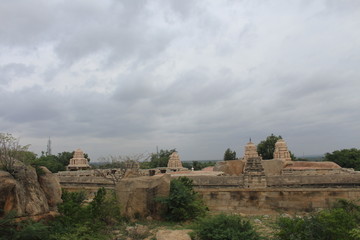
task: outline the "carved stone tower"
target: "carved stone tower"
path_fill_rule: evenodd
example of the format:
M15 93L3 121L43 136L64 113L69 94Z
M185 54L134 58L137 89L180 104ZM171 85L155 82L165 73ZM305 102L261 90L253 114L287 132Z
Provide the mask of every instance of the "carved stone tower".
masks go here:
M177 152L174 152L170 155L170 159L169 159L167 167L172 169L183 168L179 155Z
M245 166L244 173L244 187L247 188L265 188L267 185L264 169L262 165L262 161L261 157L252 157L247 159Z
M77 149L74 153L73 157L70 161L69 166L68 164L67 169L68 171L85 170L90 168L90 166L88 163L88 160L84 157L84 153L81 149Z
M245 147L244 155L243 160L247 161L250 158L258 157L257 149L255 144L251 142L251 138L250 140Z
M290 151L289 153L286 142L282 139L279 139L275 144L274 159L279 159L285 161L291 161Z

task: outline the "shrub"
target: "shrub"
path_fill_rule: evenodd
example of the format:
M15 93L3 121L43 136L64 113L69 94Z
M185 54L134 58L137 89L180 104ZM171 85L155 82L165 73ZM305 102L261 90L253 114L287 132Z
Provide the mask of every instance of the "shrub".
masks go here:
M15 212L11 212L4 215L4 217L0 221L0 240L6 240L10 239L15 240L24 240L22 239L31 240L38 240L47 239L48 233L49 235L48 227L40 222L34 222L29 220L27 221L16 222L14 221L16 214Z
M204 204L202 200L199 196L193 189L192 180L186 177L181 177L172 180L170 184L170 192L169 197L165 198L158 199L159 201L164 203L167 207L165 214L165 219L172 221L182 221L194 219L205 215L207 208Z
M278 230L276 234L277 239L282 240L334 240L355 240L358 236L356 230L360 223L360 207L353 203L345 200L341 200L335 204L333 208L324 210L311 216L302 218L298 217L292 218L279 218L277 222Z
M195 238L202 240L256 240L261 239L259 235L252 226L249 221L243 219L237 215L229 215L222 214L202 219L196 224L194 232Z
M64 191L62 196L63 202L58 207L61 216L57 217L51 224L51 231L52 233L48 239L60 240L67 239L85 239L92 239L96 240L107 239L109 238L109 225L112 225L119 221L120 216L114 193L108 194L104 188L100 188L97 192L92 202L88 204L84 204L85 196L84 192L68 192Z

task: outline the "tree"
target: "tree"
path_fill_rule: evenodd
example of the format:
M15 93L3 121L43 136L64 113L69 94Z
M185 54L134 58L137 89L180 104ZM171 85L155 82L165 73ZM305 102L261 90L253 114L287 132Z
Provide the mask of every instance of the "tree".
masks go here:
M353 168L358 171L360 170L360 149L353 148L349 149L337 150L331 153L326 153L325 156L325 161L330 161L334 162L340 166L346 168Z
M168 197L163 198L159 198L158 201L166 204L167 208L165 214L166 218L171 221L182 221L189 220L204 216L207 210L207 208L204 204L202 200L199 196L193 189L193 181L186 177L179 177L179 178L171 180L170 187L170 193Z
M14 165L16 160L23 161L24 161L26 156L25 152L27 152L30 145L22 146L19 144L19 140L8 133L0 133L0 169L4 170L12 174L14 170Z
M151 168L163 167L167 167L168 162L171 154L174 152L176 152L176 149L166 150L161 149L159 153L155 153L151 154L150 165Z
M224 158L225 162L227 160L236 160L236 152L231 150L229 147L225 152L224 154Z
M279 139L283 139L282 138L279 134L279 136L274 136L276 135L272 134L266 138L266 140L261 141L257 146L257 151L259 155L261 155L264 160L269 159L273 159L273 156L275 148L275 144Z

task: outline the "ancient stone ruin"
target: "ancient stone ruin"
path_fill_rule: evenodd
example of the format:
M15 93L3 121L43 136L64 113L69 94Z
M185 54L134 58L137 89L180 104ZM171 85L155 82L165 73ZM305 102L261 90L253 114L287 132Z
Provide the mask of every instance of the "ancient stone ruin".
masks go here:
M275 149L273 158L285 161L291 161L290 151L289 153L286 142L282 139L279 139L275 144Z
M102 186L113 190L117 184L117 191L121 192L122 199L127 199L139 205L134 213L133 206L129 205L123 210L132 216L137 210L144 216L154 213L154 208L149 201L156 192L158 187L150 185L150 179L159 177L165 173L170 174L172 179L181 176L192 178L195 189L200 194L211 211L232 212L238 212L246 214L268 214L280 211L293 212L310 212L329 207L338 199L360 200L360 172L343 168L332 162L292 161L285 140L280 140L275 144L274 159L264 160L258 155L256 146L251 140L246 144L243 158L236 160L222 161L217 163L212 173L201 171L193 171L183 168L178 153L172 153L167 167L155 169L151 169L153 175L152 177L149 170L140 170L140 175L151 175L144 178L140 177L126 178L118 182L113 182L100 176L93 170L72 172L68 171L58 173L62 187L69 190L84 189L88 191L95 191ZM134 184L136 190L127 191L127 187ZM143 201L136 201L132 199L147 199ZM139 183L149 181L149 185ZM120 191L121 184L125 184Z
M67 166L67 170L70 171L84 170L89 169L91 168L89 164L87 159L84 157L84 153L81 149L77 149L74 153L73 157L70 161L69 165Z
M182 164L180 160L179 154L177 152L173 152L170 156L167 166L169 168L183 168Z

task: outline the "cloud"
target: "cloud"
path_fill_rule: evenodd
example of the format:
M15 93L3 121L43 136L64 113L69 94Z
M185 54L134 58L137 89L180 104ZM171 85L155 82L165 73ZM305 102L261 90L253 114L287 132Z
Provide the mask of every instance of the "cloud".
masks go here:
M151 151L157 146L161 148L178 148L183 159L221 159L226 148L232 147L240 154L249 137L258 143L272 133L284 136L294 154L321 153L352 146L360 140L356 134L359 130L358 95L360 73L358 69L360 32L356 31L360 13L360 4L353 1L345 1L341 4L327 0L313 2L295 1L286 3L259 1L148 1L78 1L69 3L60 1L38 1L37 5L24 1L0 2L0 51L0 112L0 130L17 134L24 140L30 140L37 152L43 150L47 138L51 136L57 150L82 147L95 158L105 154L137 153Z

